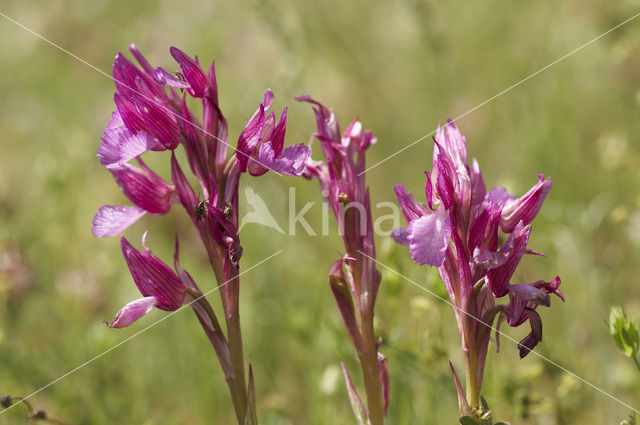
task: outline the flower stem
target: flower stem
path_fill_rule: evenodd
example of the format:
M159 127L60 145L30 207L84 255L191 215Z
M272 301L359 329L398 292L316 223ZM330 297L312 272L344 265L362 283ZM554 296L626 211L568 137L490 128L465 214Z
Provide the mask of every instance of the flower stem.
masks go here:
M638 370L639 372L640 370L640 363L637 357L632 357L636 366Z
M239 279L236 270L235 275L229 283L229 292L227 321L227 330L232 366L235 378L237 397L237 408L242 414L242 421L239 425L244 425L244 420L247 410L247 395L248 391L245 373L242 338L241 331L239 309Z
M358 354L361 365L364 381L367 400L367 406L371 425L382 425L384 422L384 414L382 402L381 384L373 322L373 314L361 316L363 343L363 352Z
M225 315L227 330L227 336L231 366L230 370L225 370L225 375L230 375L233 379L227 379L237 419L239 425L244 425L247 408L247 396L248 390L245 375L242 338L241 334L239 310L239 277L236 269L232 278L227 278L224 268L224 264L220 253L214 248L207 246L210 262L220 289L221 300Z
M476 379L477 375L476 370L476 359L475 350L467 350L465 356L465 366L466 388L466 393L467 401L470 407L474 407L479 405L479 394L477 390L477 383Z

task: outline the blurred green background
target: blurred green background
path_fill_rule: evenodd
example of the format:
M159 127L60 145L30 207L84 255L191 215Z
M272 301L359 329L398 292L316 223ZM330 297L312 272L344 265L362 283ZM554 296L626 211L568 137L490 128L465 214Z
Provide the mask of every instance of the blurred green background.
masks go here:
M310 107L292 99L307 92L334 108L344 128L356 115L380 140L369 152L368 163L373 164L429 132L446 118L457 116L640 11L640 1L587 0L520 2L490 0L479 2L422 0L372 1L159 1L3 0L1 11L109 74L114 54L134 41L154 66L176 67L167 50L173 44L209 63L215 57L222 109L230 123L230 141L235 142L245 120L253 113L266 87L275 91L277 112L289 105L288 144L307 141L315 123ZM555 184L534 226L530 247L549 256L527 258L517 273L517 283L562 276L566 305L554 298L551 309L543 309L544 339L537 351L634 406L640 406L640 376L610 342L604 322L612 302L640 317L640 78L640 23L637 19L460 120L470 153L480 162L488 186L502 185L519 195L536 182L536 173L552 176ZM6 20L0 21L0 393L27 395L166 315L158 310L126 330L112 330L101 324L138 293L120 255L118 238L94 239L90 234L91 218L101 204L124 204L128 202L94 156L113 107L113 81ZM346 360L359 387L355 356L324 278L342 245L335 236L284 235L252 223L242 230L245 269L282 248L285 252L242 277L242 320L246 354L256 373L260 420L265 424L354 424L338 363ZM231 424L235 420L219 365L191 311L184 310L33 397L33 404L72 424ZM462 372L459 342L450 306L385 271L377 308L377 326L392 373L389 424L453 424L458 411L447 363L450 358ZM515 344L504 339L499 355L491 345L484 392L498 418L521 424L619 423L627 409L533 355L519 361ZM182 209L176 208L166 217L147 217L125 232L138 247L142 231L149 229L148 246L169 262L176 228L181 237L183 262L204 290L216 285ZM432 144L429 138L367 173L374 203L393 200L392 185L402 182L417 194L423 193L424 169L430 169ZM286 227L288 187L296 187L296 204L321 201L317 183L269 174L259 179L243 179L261 195ZM379 237L379 259L429 288L443 294L434 271L412 264L405 249ZM0 416L1 424L26 424L25 411L19 406ZM167 176L169 157L159 154L152 163ZM319 227L321 210L315 207L306 217ZM503 328L510 335L519 339L529 330Z

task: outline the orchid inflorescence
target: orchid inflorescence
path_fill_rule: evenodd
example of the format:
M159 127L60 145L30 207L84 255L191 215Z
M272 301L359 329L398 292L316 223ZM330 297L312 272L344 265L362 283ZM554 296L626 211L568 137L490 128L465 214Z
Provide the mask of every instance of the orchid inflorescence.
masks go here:
M511 280L518 265L525 254L541 255L527 247L533 221L552 185L552 181L539 175L539 182L518 199L503 188L495 188L487 192L478 163L475 159L469 166L465 138L450 119L444 127L439 126L434 137L433 168L432 173L426 172L425 192L427 205L418 202L403 185L395 185L395 192L409 226L393 230L393 236L397 243L409 246L410 255L416 264L436 266L450 299L460 334L465 361L466 395L452 365L451 366L459 396L459 405L461 417L480 405L480 394L492 326L497 316L496 343L499 348L499 325L505 319L510 326L518 326L528 321L532 330L519 344L520 358L524 357L542 340L542 321L535 308L550 305L550 294L555 294L564 300L564 296L559 289L560 279L557 275L552 281L537 280L526 284L512 284ZM496 305L495 300L509 296L509 303ZM501 245L501 233L507 238Z
M374 309L381 278L380 272L376 269L374 234L372 227L369 191L365 184L365 151L377 141L369 130L365 131L358 120L353 121L341 135L339 125L335 113L307 95L297 99L311 103L314 107L318 131L313 135L319 140L326 162L308 159L305 177L318 179L323 194L336 218L346 253L331 266L328 275L328 282L345 325L356 350L361 366L367 398L366 406L361 400L344 365L342 366L353 409L359 424L382 425L388 405L389 393L389 378L387 358L377 351L381 341L375 338L374 323Z
M271 170L281 174L301 176L311 149L301 144L284 148L286 125L286 108L277 121L274 112L270 110L274 97L271 90L267 90L262 101L240 135L234 154L228 159L228 126L219 106L214 64L206 74L197 61L175 47L170 52L182 70L174 75L159 67L154 69L135 46L131 44L130 51L139 63L139 68L119 52L113 66L113 76L117 90L114 97L116 109L104 133L98 155L100 162L113 176L133 206L102 206L93 221L93 234L97 237L118 235L145 214L159 215L166 214L174 204L182 204L201 238L220 290L227 330L225 335L211 306L188 272L180 267L177 237L173 269L150 251L145 244L146 232L142 239L143 251L136 249L125 237L121 237L121 249L134 281L143 297L126 304L107 325L116 328L126 327L155 308L173 312L187 303L193 308L218 357L231 394L238 423L242 425L256 423L251 366L246 381L239 317L239 268L243 250L238 233L238 190L240 175L246 172L257 177ZM156 155L170 151L172 185L150 169L142 159L142 155ZM202 200L189 182L174 153L179 146L183 147L191 171L199 184ZM189 97L199 100L202 106L202 124L186 105Z

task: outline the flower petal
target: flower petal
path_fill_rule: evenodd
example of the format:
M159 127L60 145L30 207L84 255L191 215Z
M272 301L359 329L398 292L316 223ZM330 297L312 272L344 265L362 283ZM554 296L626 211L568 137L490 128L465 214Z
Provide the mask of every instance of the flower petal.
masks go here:
M472 205L476 205L483 201L485 197L486 193L486 188L478 162L475 158L472 161L471 174L470 172L472 191Z
M435 266L439 266L443 264L445 251L449 245L449 241L451 236L451 226L449 216L444 207L442 206L432 213L411 221L408 227L409 250L415 263L423 265L428 264Z
M501 249L500 252L508 257L502 266L492 269L487 272L487 284L496 298L502 297L508 293L509 284L515 270L525 252L528 241L531 228L530 226L524 226L520 221L507 241Z
M533 310L527 309L526 313L528 317L531 328L531 332L522 340L518 343L520 358L524 358L542 339L542 324L540 316Z
M155 81L161 84L171 87L182 89L190 89L191 87L188 82L182 80L176 77L172 74L161 67L157 67L153 72L153 77Z
M245 172L249 159L252 155L260 139L266 116L264 104L260 104L258 109L249 121L240 135L238 141L236 153L236 158L240 172Z
M510 285L509 288L510 291L516 294L528 302L537 305L550 306L550 298L548 293L541 289L540 289L533 285L527 284L517 284L515 285Z
M271 135L271 140L272 146L276 156L279 156L282 152L284 145L284 141L286 129L287 117L287 107L285 107Z
M436 132L435 139L437 143L441 146L454 163L456 169L466 169L468 161L465 137L461 133L459 129L451 119L448 119L444 127L439 126Z
M429 209L424 204L416 202L414 196L402 184L398 184L393 187L405 219L409 222L430 213Z
M178 125L175 116L170 112L168 108L160 104L145 97L134 95L133 100L139 112L147 126L150 133L157 138L162 145L168 149L174 150L178 145L181 139Z
M399 244L408 246L410 242L409 243L408 234L408 228L406 227L402 227L400 228L396 228L392 229L391 236L394 240L395 242Z
M129 49L129 50L134 56L138 62L142 67L147 74L151 75L153 71L153 68L139 50L135 44L130 44Z
M152 296L157 300L157 307L164 310L173 311L177 309L183 304L186 291L186 287L174 271L166 264L147 249L142 252L133 247L124 237L121 237L121 247L123 254L135 283L143 296L147 297Z
M173 196L175 192L173 187L169 186L163 179L146 167L142 170L126 163L124 166L117 168L112 168L111 171L116 181L121 187L125 195L137 206L152 214L160 215L165 214L170 210Z
M122 232L146 213L143 209L133 206L118 206L106 205L100 207L98 212L93 219L92 232L95 237L115 236Z
M146 132L140 132L133 134L130 130L123 126L109 126L105 131L102 137L102 142L98 150L97 156L101 164L109 169L114 168L121 167L129 161L155 147L159 144ZM113 115L119 115L117 111Z
M171 47L170 52L174 59L177 61L181 68L184 76L190 87L190 92L194 97L201 98L205 95L208 87L208 84L206 75L196 60L191 58L179 49L175 47Z
M108 327L117 328L123 328L128 326L142 317L152 310L153 308L157 306L157 300L151 296L149 297L144 297L133 301L127 304L118 311L113 319L110 323L106 323Z
M545 180L543 175L540 173L538 183L531 188L526 194L516 200L507 203L503 209L500 225L504 232L509 233L514 229L520 220L526 225L532 222L538 213L546 197L552 186L552 180L549 178Z
M280 173L293 176L300 176L304 171L306 162L311 153L311 149L303 144L294 145L286 147L280 156L276 156L271 142L261 144L257 159L257 165L261 166Z
M126 127L129 131L135 134L141 131L145 132L148 130L147 126L134 103L128 98L122 96L118 93L114 93L114 102L116 106L118 114Z

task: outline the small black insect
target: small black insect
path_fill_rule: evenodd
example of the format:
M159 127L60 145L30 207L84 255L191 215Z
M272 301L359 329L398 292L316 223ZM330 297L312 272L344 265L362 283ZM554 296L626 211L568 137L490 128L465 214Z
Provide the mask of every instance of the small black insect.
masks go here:
M205 214L206 210L206 202L204 199L199 202L197 206L196 205L195 214L196 220L201 220L202 216Z
M227 201L224 206L222 210L222 212L225 218L229 219L232 217L233 213L233 207L231 203Z

